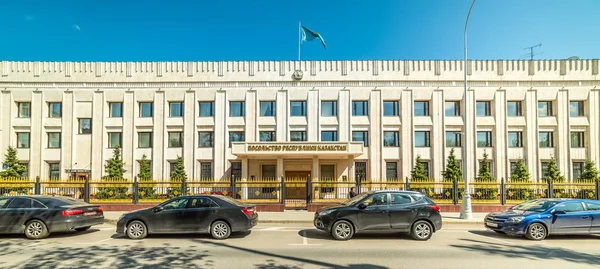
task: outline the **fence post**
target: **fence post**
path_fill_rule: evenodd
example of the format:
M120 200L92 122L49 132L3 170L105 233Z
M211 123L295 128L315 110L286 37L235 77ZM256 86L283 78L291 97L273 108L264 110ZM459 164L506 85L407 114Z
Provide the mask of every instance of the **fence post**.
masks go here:
M307 205L311 203L312 199L312 186L311 177L310 174L307 178L306 187L307 191L307 195L306 200Z
M38 176L36 176L36 179L34 187L34 194L36 195L40 195L41 193L41 186L40 177Z
M137 175L135 178L134 176L133 189L133 193L132 197L133 199L133 204L137 204L139 200L139 191L138 180Z
M405 177L405 190L410 191L410 181L409 183L408 177Z
M90 201L90 189L89 176L85 176L84 187L84 202L89 203Z
M357 190L357 194L360 194L361 193L362 185L361 180L358 180L356 183Z
M280 194L281 200L281 204L283 204L285 208L285 185L284 178L282 175L280 178L280 190L281 196Z
M500 197L501 205L505 205L506 203L506 190L505 181L503 177L501 178L500 189Z
M187 195L187 185L186 178L182 178L181 187L181 195L179 196L183 196Z
M231 188L231 192L232 190L231 197L232 199L236 199L237 194L236 187L236 180L235 175L231 175L231 182L230 180Z
M452 190L453 204L456 205L458 204L458 180L454 179L452 181Z
M596 195L596 200L600 200L600 179L597 179L596 182L596 186L595 190L597 191L595 191Z
M547 179L548 183L548 198L553 198L553 183L551 179Z

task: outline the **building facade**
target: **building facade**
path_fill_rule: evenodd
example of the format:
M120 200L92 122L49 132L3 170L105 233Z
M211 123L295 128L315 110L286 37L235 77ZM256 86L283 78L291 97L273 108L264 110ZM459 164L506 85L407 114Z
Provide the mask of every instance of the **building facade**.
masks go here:
M104 176L104 162L111 157L115 147L121 148L127 171L125 177L132 178L139 172L139 161L144 154L150 159L154 178L169 178L172 162L182 155L189 178L247 178L304 177L338 180L385 180L409 177L417 156L421 157L431 178L439 179L452 149L470 175L474 176L485 151L489 156L495 178L509 178L512 164L522 158L534 179L540 179L546 163L554 157L568 180L576 178L583 168L584 160L600 161L600 82L598 60L546 60L542 61L469 61L467 67L469 86L467 96L463 96L463 69L461 61L323 61L187 62L0 62L1 148L16 147L19 159L28 166L28 177L59 178L87 175L95 179ZM471 127L465 133L463 126L465 108L473 112L465 117ZM462 152L465 141L470 143L469 152Z

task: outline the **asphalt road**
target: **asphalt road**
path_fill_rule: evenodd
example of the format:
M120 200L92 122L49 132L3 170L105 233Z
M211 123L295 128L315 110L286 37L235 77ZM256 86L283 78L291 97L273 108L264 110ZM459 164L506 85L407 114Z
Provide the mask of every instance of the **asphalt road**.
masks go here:
M479 225L447 225L430 240L426 242L413 241L409 236L401 234L373 235L357 235L354 239L344 242L332 240L328 235L308 225L282 224L259 225L250 233L234 234L230 239L222 241L213 240L206 235L151 236L141 241L133 241L115 234L115 225L105 224L80 233L54 234L43 241L29 241L22 236L0 235L0 268L236 268L286 269L291 268L462 268L545 268L600 268L600 236L561 236L551 237L542 242L536 242L499 235L484 229Z

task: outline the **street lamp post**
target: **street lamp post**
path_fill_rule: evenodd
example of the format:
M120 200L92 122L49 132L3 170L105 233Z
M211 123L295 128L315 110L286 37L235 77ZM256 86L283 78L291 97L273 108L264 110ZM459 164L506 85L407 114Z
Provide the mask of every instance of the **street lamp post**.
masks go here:
M473 0L471 4L466 18L464 30L464 60L463 64L464 80L464 92L463 99L464 107L463 122L465 137L464 142L464 153L463 157L464 163L464 189L463 198L461 206L460 219L472 219L472 213L471 198L469 188L469 181L471 178L471 169L469 166L468 158L469 154L469 140L468 142L469 135L473 133L468 127L469 122L468 117L471 113L470 105L468 104L467 85L467 28L470 14L474 4L476 0Z

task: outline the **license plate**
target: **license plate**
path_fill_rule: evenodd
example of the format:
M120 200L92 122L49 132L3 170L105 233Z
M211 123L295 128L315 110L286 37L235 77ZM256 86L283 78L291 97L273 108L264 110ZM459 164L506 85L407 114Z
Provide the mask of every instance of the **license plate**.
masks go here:
M95 210L94 212L87 212L82 215L86 216L96 215L96 214Z
M498 224L490 222L486 222L486 225L490 227L498 227Z

